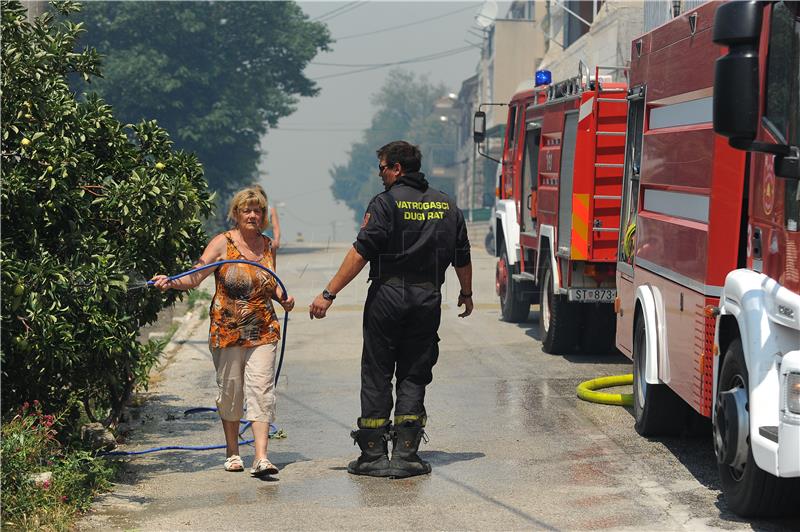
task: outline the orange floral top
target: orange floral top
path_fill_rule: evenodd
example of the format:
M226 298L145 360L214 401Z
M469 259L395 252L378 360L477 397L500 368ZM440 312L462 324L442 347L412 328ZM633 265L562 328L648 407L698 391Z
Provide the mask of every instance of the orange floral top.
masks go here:
M277 287L277 282L269 273L255 266L244 264L224 264L215 270L215 294L211 302L210 317L209 346L213 348L236 347L252 347L277 342L280 337L280 326L271 299ZM225 236L227 240L226 260L242 259L247 260L237 248L230 234L226 231ZM260 263L272 270L271 239L264 237L266 241L265 254Z

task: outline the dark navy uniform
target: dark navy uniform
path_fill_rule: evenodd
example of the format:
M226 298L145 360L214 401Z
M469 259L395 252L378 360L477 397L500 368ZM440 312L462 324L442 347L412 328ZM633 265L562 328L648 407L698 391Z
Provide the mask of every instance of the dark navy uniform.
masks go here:
M450 263L459 268L470 264L470 248L463 214L446 194L430 188L422 173L412 172L398 178L387 190L374 197L369 205L354 247L361 256L370 262L370 287L364 308L363 325L364 346L362 355L361 426L379 426L390 418L393 404L392 377L396 374L396 392L395 419L416 419L425 425L424 388L432 381L432 369L438 358L438 331L441 313L441 286Z

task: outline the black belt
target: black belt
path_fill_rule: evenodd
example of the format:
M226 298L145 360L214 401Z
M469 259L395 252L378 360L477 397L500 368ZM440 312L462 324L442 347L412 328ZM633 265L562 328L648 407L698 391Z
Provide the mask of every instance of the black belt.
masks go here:
M401 285L408 284L427 288L438 289L438 285L431 279L429 275L417 274L407 274L388 275L379 277L376 281L386 284L395 285Z

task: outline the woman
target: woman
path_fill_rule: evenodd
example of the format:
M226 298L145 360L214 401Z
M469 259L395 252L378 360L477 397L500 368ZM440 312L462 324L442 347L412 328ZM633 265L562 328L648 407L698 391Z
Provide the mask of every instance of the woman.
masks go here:
M169 289L188 290L194 288L214 270L215 276L215 294L211 302L209 344L216 370L216 378L219 391L216 403L226 438L225 471L236 472L245 470L238 448L240 419L244 416L244 402L247 402L247 420L252 422L255 452L251 475L257 477L278 473L278 469L267 458L269 424L275 419L275 385L274 378L277 344L280 337L280 326L271 300L277 300L288 313L295 305L291 296L282 301L283 292L269 273L256 266L244 264L225 264L171 281L164 274L153 277L154 285L163 291ZM235 195L230 204L228 219L235 224L235 228L212 238L195 268L222 260L241 259L257 262L274 271L275 267L275 250L269 238L260 233L266 225L266 197L256 188L246 188Z

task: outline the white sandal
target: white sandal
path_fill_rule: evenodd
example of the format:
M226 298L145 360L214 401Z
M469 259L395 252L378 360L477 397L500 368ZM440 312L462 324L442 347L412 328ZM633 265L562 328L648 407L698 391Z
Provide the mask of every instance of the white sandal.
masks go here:
M254 461L253 466L250 471L251 476L258 477L262 477L268 475L273 475L279 472L278 468L271 463L268 459L265 458Z
M226 460L224 465L225 471L230 472L240 472L244 471L244 465L242 460L239 455L230 455Z

